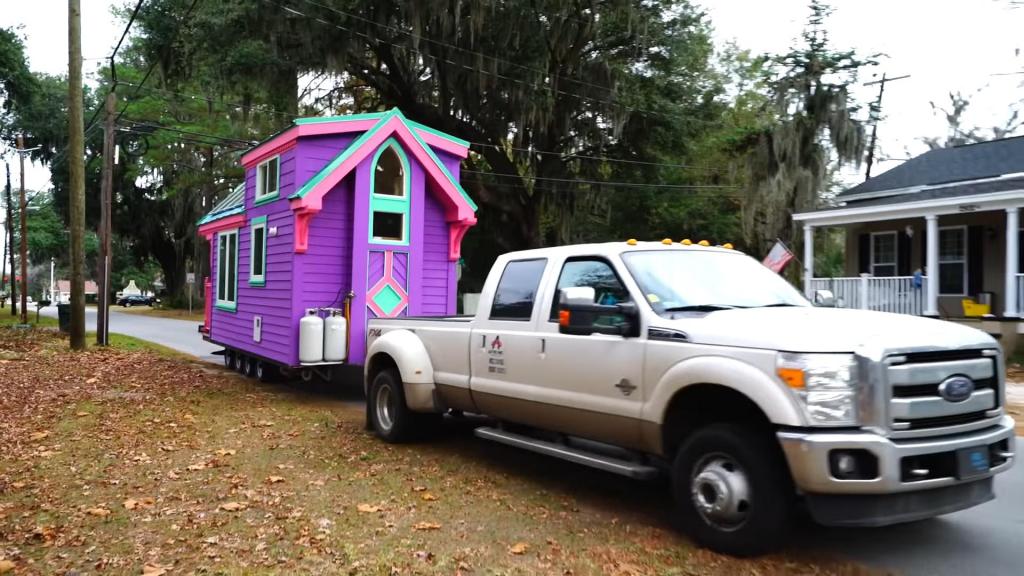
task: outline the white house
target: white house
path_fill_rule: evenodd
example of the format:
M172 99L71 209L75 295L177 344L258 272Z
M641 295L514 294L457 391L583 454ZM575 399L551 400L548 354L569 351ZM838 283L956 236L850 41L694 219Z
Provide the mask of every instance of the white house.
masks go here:
M1024 263L1021 251L1020 209L1024 204L1024 136L929 151L840 194L836 206L792 216L804 229L805 290L810 296L818 289L832 289L844 306L962 320L979 317L980 310L974 303L990 303L984 328L1015 341L1024 308ZM846 231L845 276L838 278L814 277L813 229L821 227L843 227Z

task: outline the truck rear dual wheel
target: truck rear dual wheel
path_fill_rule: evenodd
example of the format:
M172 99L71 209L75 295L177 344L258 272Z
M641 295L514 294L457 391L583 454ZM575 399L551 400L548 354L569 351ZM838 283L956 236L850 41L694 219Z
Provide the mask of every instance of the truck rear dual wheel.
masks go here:
M368 402L368 415L371 426L377 436L389 443L398 443L406 441L410 438L414 424L415 415L408 408L405 401L403 385L399 373L394 368L388 368L377 373L374 377L370 387Z
M723 423L710 425L693 433L678 450L672 469L672 483L676 506L676 518L682 529L700 545L718 552L743 557L764 554L780 548L787 540L792 522L794 492L777 447L765 435L735 424Z

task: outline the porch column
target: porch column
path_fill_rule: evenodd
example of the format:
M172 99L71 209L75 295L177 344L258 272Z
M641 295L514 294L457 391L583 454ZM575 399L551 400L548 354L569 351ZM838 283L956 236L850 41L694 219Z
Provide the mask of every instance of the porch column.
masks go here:
M939 316L938 303L939 265L938 255L939 247L938 215L926 215L926 280L925 284L926 290L926 296L923 314L927 316Z
M1006 251L1004 305L1004 317L1019 317L1017 283L1019 248L1019 230L1020 226L1019 213L1019 207L1006 208Z
M803 230L804 232L804 254L803 258L804 272L804 284L805 294L808 299L813 299L813 290L812 286L814 262L814 246L813 242L814 238L814 227L806 223Z

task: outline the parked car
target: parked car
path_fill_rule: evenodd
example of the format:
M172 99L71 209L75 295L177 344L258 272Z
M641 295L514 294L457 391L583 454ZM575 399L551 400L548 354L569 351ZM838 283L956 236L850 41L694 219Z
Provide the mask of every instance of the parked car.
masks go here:
M499 256L485 284L475 317L370 319L368 326L365 378L368 423L382 440L396 442L417 438L417 428L436 413L483 413L499 423L476 428L479 437L638 479L668 475L675 503L674 518L700 545L734 555L761 554L783 545L799 504L821 525L876 526L913 521L968 508L994 499L993 476L1011 468L1015 448L1014 421L1004 412L1005 362L997 342L984 332L950 322L881 312L815 307L788 283L755 260L728 247L628 242L537 249Z
M117 304L123 307L128 307L144 305L147 306L154 306L158 304L159 300L152 296L134 295L125 295L117 300Z

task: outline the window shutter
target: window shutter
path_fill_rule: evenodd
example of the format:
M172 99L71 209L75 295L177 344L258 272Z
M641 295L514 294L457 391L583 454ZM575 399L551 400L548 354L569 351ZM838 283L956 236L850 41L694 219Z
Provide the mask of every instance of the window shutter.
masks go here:
M858 273L870 273L870 255L871 245L870 247L871 238L870 234L863 233L858 236L858 258L859 262L858 269Z
M969 226L967 232L967 275L968 281L967 294L972 297L976 296L983 288L984 266L983 260L984 246L984 226Z
M897 231L897 276L911 276L911 239L904 231Z

